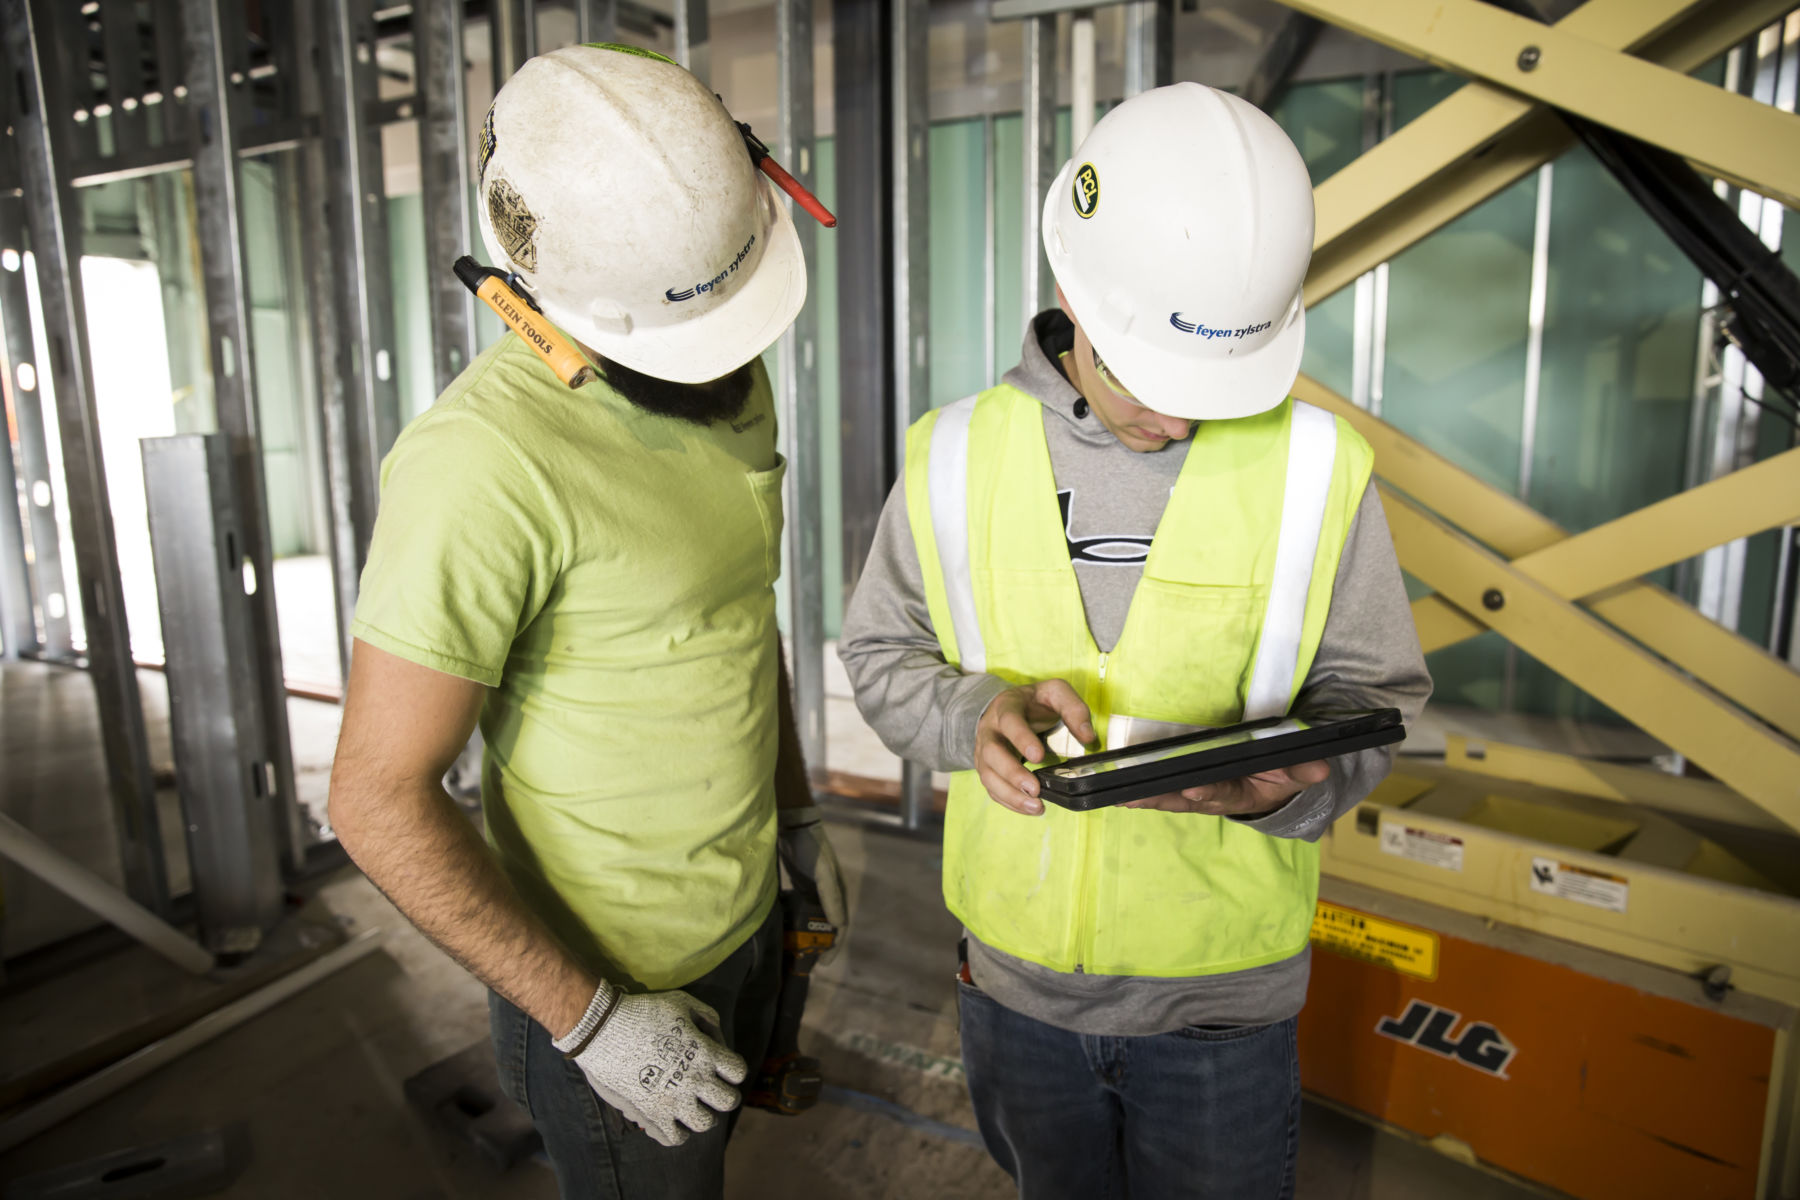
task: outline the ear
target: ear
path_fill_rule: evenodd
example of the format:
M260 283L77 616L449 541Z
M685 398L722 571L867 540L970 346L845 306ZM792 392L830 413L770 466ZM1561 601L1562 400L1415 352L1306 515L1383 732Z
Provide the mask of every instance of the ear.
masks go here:
M1055 285L1056 298L1059 307L1064 314L1070 317L1071 321L1075 320L1071 307L1059 283Z

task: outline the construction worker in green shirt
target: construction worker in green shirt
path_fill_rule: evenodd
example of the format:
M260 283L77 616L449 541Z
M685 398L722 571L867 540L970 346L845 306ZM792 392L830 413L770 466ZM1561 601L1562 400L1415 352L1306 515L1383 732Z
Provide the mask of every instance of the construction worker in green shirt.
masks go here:
M409 919L491 989L492 1032L504 1090L531 1111L565 1196L719 1197L724 1145L747 1071L759 1065L772 1027L780 966L777 854L842 927L846 900L798 752L775 621L783 471L770 388L759 359L804 303L806 269L790 218L721 102L687 70L627 46L576 46L531 59L498 93L481 138L476 195L488 256L601 373L602 379L571 390L515 335L490 346L400 438L382 465L382 501L363 577L329 812L343 846ZM443 792L441 777L478 723L486 746L481 783L486 843Z

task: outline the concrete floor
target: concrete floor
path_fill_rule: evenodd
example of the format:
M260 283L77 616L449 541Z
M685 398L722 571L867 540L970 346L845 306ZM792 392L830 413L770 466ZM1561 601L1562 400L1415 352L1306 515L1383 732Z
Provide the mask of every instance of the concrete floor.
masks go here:
M404 1079L486 1036L485 995L481 987L409 927L360 875L346 868L319 885L306 915L354 930L385 928L385 948L0 1159L0 1181L111 1151L241 1122L251 1151L244 1172L224 1195L272 1200L320 1197L485 1200L555 1196L549 1170L529 1160L503 1174L422 1118L401 1096ZM808 1010L806 1048L821 1057L830 1083L888 1101L924 1118L968 1131L974 1127L960 1077L951 969L955 927L937 900L938 847L851 825L837 825L832 835L852 884L857 924L843 957L822 972ZM981 1149L885 1116L828 1103L797 1119L747 1112L728 1160L728 1196L747 1198L1006 1197L1012 1185ZM1308 1104L1298 1194L1305 1200L1495 1199L1533 1194L1397 1137ZM172 987L173 970L133 949L29 990L0 995L0 1055L13 1062L27 1044L42 1047L80 1039L112 1016L107 993L123 1000Z

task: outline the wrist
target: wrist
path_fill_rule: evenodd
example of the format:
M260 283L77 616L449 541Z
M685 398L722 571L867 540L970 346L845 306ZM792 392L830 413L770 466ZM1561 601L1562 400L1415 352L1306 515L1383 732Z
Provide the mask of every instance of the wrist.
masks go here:
M1016 689L1002 679L991 674L966 677L966 684L952 700L947 712L948 727L955 739L947 762L939 765L949 769L968 769L974 765L974 751L982 726L1002 696Z
M553 1046L567 1057L575 1057L591 1043L616 1007L623 993L617 988L602 979L597 985L578 1016L562 1035L553 1038Z

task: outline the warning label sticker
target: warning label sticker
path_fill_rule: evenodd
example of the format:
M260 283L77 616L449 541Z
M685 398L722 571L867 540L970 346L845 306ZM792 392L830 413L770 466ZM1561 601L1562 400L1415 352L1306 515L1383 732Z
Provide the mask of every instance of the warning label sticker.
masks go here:
M1434 831L1406 826L1396 821L1383 821L1380 828L1380 848L1385 853L1445 869L1459 871L1463 869L1464 843L1462 838Z
M1534 891L1620 913L1626 912L1630 882L1625 878L1585 867L1542 857L1534 857L1531 866L1530 888Z
M1430 931L1389 921L1352 909L1321 901L1317 906L1311 933L1311 940L1320 947L1427 981L1437 979L1438 935Z

